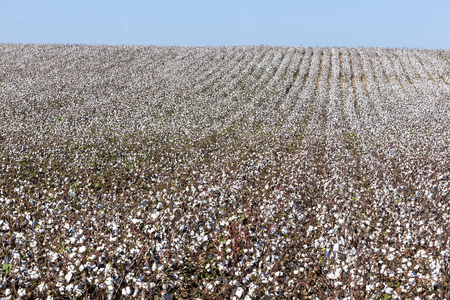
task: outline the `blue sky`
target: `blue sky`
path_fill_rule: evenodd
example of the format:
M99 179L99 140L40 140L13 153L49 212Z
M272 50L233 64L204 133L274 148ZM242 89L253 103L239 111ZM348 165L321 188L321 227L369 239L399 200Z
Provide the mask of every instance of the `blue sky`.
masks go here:
M322 1L266 0L141 0L118 1L114 0L60 0L56 1L38 0L0 0L0 43L102 44L201 46L265 45L292 46L365 46L450 49L450 0L375 0L333 0Z

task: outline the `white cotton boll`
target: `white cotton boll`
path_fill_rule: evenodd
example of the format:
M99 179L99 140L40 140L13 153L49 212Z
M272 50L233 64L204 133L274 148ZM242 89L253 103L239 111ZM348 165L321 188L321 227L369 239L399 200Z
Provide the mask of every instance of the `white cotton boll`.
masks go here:
M254 293L257 288L257 287L254 283L250 283L249 287L248 296L252 297Z
M113 285L113 281L112 277L107 277L109 278L106 278L104 282L106 286L107 285L108 286L109 285Z
M202 239L202 242L204 242L208 241L208 236L206 235L204 235Z
M210 283L209 282L206 286L206 290L207 288L210 292L214 292L214 286Z
M69 283L71 280L72 276L72 272L70 270L65 276L66 283L67 281Z
M236 296L239 298L241 298L242 294L243 296L244 289L242 287L238 287L236 291Z
M154 221L158 218L160 213L159 212L155 212L150 215L150 216L152 220L153 221Z
M66 286L65 291L70 292L72 291L74 286L72 285L74 284L70 284Z
M283 272L279 271L275 273L275 277L279 277L283 276Z
M83 295L83 290L78 286L76 286L74 290L76 296L79 297L82 295Z
M8 231L10 228L8 223L4 221L1 221L0 219L0 225L2 225L2 230L4 231Z
M113 266L109 263L108 263L105 268L105 274L107 274L111 271L112 267Z
M80 253L84 253L85 252L87 248L85 246L81 246L78 250Z
M26 295L26 290L22 288L21 287L18 291L19 296L22 297Z
M140 290L136 287L134 287L134 291L132 296L133 298L137 297L137 295L139 291Z
M13 255L13 259L18 260L20 259L20 254L17 252L16 251Z
M342 270L342 269L338 267L335 271L334 274L335 272L335 277L338 278L340 278Z
M47 289L47 287L45 283L43 281L42 283L38 285L37 290L41 293Z
M134 218L131 220L133 224L137 224L142 223L142 220Z
M327 278L332 279L332 280L337 279L337 278L334 273L329 273L328 275L327 273Z
M122 289L122 295L124 295L126 297L130 296L132 293L131 289L128 285L127 287Z
M335 252L335 253L339 251L339 243L337 243L333 245L333 252Z
M347 272L348 270L348 265L345 264L343 267L344 271Z
M30 243L30 247L35 248L37 246L37 242L35 241L31 241Z

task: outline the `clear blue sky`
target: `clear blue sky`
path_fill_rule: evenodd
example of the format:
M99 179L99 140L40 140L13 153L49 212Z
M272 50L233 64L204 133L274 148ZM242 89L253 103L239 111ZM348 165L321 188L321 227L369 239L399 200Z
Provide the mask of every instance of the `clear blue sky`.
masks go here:
M272 0L132 0L124 1L110 0L106 1L100 0L0 0L0 43L102 44L204 46L257 45L302 46L366 46L424 48L440 48L450 49L450 0L336 0L318 1Z

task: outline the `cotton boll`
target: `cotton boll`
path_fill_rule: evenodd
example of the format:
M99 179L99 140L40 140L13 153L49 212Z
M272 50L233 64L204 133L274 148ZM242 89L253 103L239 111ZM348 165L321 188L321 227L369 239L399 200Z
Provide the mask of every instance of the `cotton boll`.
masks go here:
M65 276L66 283L67 281L69 283L70 282L72 278L72 274L74 274L72 272L68 272Z
M238 287L236 291L236 297L241 298L242 294L243 296L244 290L242 287Z
M337 243L333 245L333 252L336 253L339 251L339 243Z
M18 293L19 296L22 297L26 295L26 290L22 288L19 288Z
M126 297L130 296L132 293L132 291L130 287L128 285L127 287L122 289L122 295L124 295Z

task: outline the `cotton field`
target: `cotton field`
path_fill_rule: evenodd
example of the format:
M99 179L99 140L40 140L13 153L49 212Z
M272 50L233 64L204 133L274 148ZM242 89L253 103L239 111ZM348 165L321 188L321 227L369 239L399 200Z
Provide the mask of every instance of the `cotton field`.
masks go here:
M450 50L359 48L213 47L164 47L0 44L0 257L1 261L0 299L408 299L450 299Z

